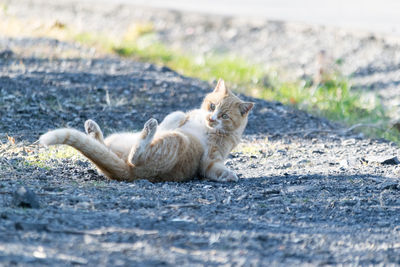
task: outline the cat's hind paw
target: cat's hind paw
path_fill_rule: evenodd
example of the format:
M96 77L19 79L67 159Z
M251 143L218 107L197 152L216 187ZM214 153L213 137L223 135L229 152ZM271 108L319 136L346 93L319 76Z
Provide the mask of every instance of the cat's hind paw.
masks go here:
M154 135L156 132L158 124L157 120L153 118L150 118L145 124L142 133L143 138L148 139L152 139Z
M85 132L90 136L101 142L103 142L103 135L100 128L97 123L90 119L88 120L86 120L84 125L85 129Z
M86 120L84 124L85 130L85 131L89 136L91 133L95 133L100 131L100 127L97 124L97 123L90 119L89 119L87 120Z

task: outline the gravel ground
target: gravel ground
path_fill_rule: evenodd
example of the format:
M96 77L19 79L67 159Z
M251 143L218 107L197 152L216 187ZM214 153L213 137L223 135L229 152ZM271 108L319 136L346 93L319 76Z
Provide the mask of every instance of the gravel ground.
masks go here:
M226 164L237 172L240 178L238 183L217 183L199 180L186 183L152 183L142 180L131 183L110 181L95 172L93 165L80 156L62 147L51 150L37 146L34 142L47 130L65 126L83 129L84 120L91 118L98 122L107 134L117 131L138 130L150 116L160 120L171 111L186 110L199 106L204 95L211 90L212 85L180 75L167 68L97 54L95 50L46 38L0 38L0 265L17 266L127 265L132 266L208 266L367 265L400 265L400 198L398 146L384 140L364 139L336 124L277 103L243 97L256 103L241 145L232 152ZM337 47L344 46L347 39L360 49L348 53L350 58L362 52L372 57L356 57L350 66L366 69L366 78L374 71L367 68L368 64L378 64L383 71L378 74L396 73L396 44L376 37L360 39L346 33L342 43L335 39L341 31L328 40L329 29L292 25L276 22L262 22L252 31L241 31L239 25L254 25L247 20L219 17L202 27L201 16L188 16L173 12L98 6L93 11L80 5L65 7L65 2L60 1L45 8L37 1L35 6L21 4L29 1L11 1L8 11L29 20L39 14L43 19L82 20L86 15L88 23L81 27L108 28L103 17L114 18L113 29L121 29L136 18L131 14L153 19L156 29L166 29L159 37L177 41L176 45L185 43L207 48L205 40L209 39L211 50L222 40L228 45L241 45L244 33L256 36L265 30L274 38L267 39L277 46L283 39L282 51L298 42L303 45L308 39L311 47L320 42L338 42ZM236 25L239 33L231 40L223 35L222 25ZM282 55L282 66L304 69L312 66L312 62L296 65L288 61L295 60ZM193 31L175 24L191 18L195 26ZM299 45L288 52L299 54L298 60L308 53ZM386 47L389 56L377 57L381 47ZM178 39L179 32L195 33ZM277 36L278 29L283 28L286 34ZM314 36L324 32L328 34L320 39ZM366 53L375 49L377 54Z
M330 122L280 104L247 98L256 102L242 144L232 152L226 164L237 172L240 178L238 183L217 183L198 180L186 183L152 183L142 180L131 183L110 181L95 172L93 165L78 155L63 157L66 149L61 147L52 153L34 143L39 135L50 129L67 126L83 129L83 122L89 118L96 120L107 132L140 129L147 118L154 117L160 120L171 111L195 108L213 85L179 75L167 68L112 57L103 58L75 45L47 39L18 39L0 38L0 49L3 53L0 62L0 127L1 131L0 168L0 265L15 266L129 265L134 266L226 266L349 265L400 265L400 249L398 241L400 234L400 199L398 147L386 141L363 139ZM65 51L77 55L86 54L85 58L50 58L36 56L49 47L61 54ZM5 47L14 47L13 51L4 52Z
M205 54L213 52L235 54L261 64L273 70L277 70L283 80L292 80L304 77L314 77L320 66L318 62L319 55L324 51L323 69L338 70L344 74L350 76L354 87L363 90L367 93L377 93L381 98L385 107L389 109L394 120L400 120L400 96L398 92L400 84L400 38L364 31L356 32L339 28L290 23L245 17L233 17L187 13L134 6L126 4L104 3L95 5L89 1L63 0L51 2L44 0L14 0L8 2L7 13L24 21L27 27L34 31L44 25L53 25L56 21L78 30L104 32L118 36L123 36L132 25L150 23L154 27L156 38L169 46L180 48L195 54Z

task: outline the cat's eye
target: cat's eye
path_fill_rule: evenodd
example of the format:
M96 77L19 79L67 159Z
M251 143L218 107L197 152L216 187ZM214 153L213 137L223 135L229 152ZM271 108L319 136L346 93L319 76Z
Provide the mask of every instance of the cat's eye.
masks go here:
M222 117L224 119L229 119L229 116L226 114L222 114L221 118Z
M210 108L211 111L214 111L216 107L215 104L211 103L209 108Z

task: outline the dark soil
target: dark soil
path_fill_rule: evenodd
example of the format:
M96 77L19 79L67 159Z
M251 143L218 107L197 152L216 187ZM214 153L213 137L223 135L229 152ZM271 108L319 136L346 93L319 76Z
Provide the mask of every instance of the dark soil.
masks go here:
M47 39L10 39L2 38L0 51L8 51L0 60L0 127L1 131L0 170L0 266L70 266L74 265L107 266L197 266L237 265L241 266L302 265L400 265L400 247L398 243L400 216L400 192L398 159L383 162L398 155L398 146L382 140L362 139L351 133L344 135L340 126L283 105L242 96L256 103L241 145L232 152L226 164L238 173L240 178L238 183L218 183L200 180L184 183L151 183L144 180L128 183L111 181L96 173L93 166L82 157L55 156L34 143L42 133L55 128L68 126L82 129L85 119L95 119L106 133L139 129L150 116L160 120L171 111L195 109L213 85L180 75L167 68L113 57L105 58L94 57L80 58L35 57L35 51L51 46L55 51L71 50L88 55L88 51L75 45Z

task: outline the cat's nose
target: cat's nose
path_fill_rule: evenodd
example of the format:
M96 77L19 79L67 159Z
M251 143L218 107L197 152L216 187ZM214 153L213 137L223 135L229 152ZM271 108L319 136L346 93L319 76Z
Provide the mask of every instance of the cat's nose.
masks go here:
M210 122L214 122L218 119L217 118L216 114L214 114L211 116L210 114L209 119Z
M209 121L211 122L215 122L216 121L216 117L215 116L211 116L211 114L208 118Z

